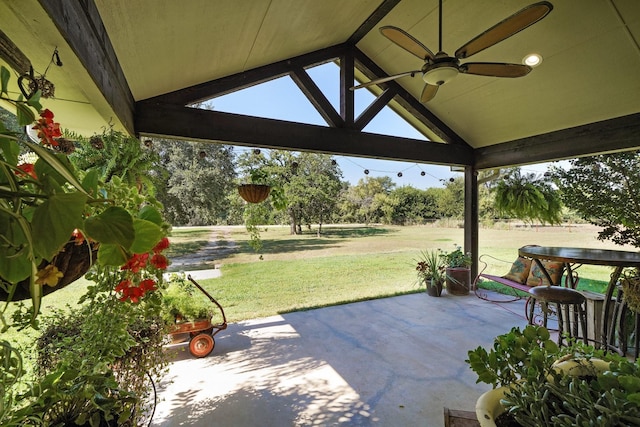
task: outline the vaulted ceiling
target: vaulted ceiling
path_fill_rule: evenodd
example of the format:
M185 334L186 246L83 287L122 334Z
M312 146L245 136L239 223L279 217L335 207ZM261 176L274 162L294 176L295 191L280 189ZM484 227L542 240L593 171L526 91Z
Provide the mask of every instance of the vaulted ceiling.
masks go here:
M28 73L30 66L56 85L55 98L45 101L63 126L87 135L109 124L135 134L361 156L469 166L479 169L539 162L640 147L640 3L636 0L611 0L553 1L551 14L530 27L464 61L521 63L525 55L538 52L544 61L524 78L500 78L461 74L439 88L436 98L423 105L419 101L424 84L419 73L365 88L378 97L361 115L354 114L353 84L421 68L423 62L382 35L378 28L389 24L405 30L436 53L440 44L438 0L217 0L0 0L0 62L18 75ZM328 122L325 127L189 108L191 104L288 74ZM452 55L461 45L532 2L528 0L444 0L442 11L442 50ZM426 141L364 133L363 127L387 104L430 140ZM341 66L341 106L336 110L305 70L328 61ZM56 48L63 66L50 63Z

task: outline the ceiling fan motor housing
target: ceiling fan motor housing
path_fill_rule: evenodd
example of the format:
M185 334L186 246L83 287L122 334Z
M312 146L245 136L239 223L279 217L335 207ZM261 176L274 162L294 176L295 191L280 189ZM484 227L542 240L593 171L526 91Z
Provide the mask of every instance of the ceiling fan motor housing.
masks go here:
M459 71L459 60L453 57L450 57L443 52L439 52L432 61L428 61L423 68L423 75L422 77L424 82L431 85L441 85L450 81L458 75Z

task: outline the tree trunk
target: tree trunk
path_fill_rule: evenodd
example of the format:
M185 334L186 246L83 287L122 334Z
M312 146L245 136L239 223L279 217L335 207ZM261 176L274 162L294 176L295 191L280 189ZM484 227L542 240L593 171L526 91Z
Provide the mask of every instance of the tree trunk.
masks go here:
M298 234L297 229L298 231L298 226L296 217L294 213L292 212L290 212L290 234L292 235L294 235Z
M322 225L322 223L320 223L318 224L317 237L321 237Z

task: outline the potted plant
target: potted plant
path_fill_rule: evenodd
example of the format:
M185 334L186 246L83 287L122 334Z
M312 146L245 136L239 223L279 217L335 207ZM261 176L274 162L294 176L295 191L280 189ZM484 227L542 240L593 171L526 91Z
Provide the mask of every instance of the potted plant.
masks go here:
M471 280L470 273L470 268L472 261L471 254L463 252L460 246L455 245L455 249L450 252L441 251L440 255L444 261L445 265L446 281L447 293L454 295L467 295L469 292Z
M28 126L38 134L39 143L26 140L17 132L10 130L0 121L0 187L4 188L0 195L0 268L0 300L7 301L31 298L33 319L38 315L42 295L58 289L84 274L95 260L103 265L122 266L135 254L146 252L166 234L157 206L137 204L134 211L122 198L123 188L116 183L103 183L97 170L81 171L75 169L67 156L73 151L74 144L62 137L60 125L54 121L54 113L41 107L39 90L29 99L13 99L9 97L8 84L10 73L5 67L0 67L0 98L16 107L17 122L19 126ZM73 271L70 279L66 268L78 266L78 261L68 259L76 245L88 244L79 254L89 259L80 271ZM56 263L60 257L64 262Z
M417 262L416 269L418 281L419 284L423 283L425 284L427 293L431 296L439 297L441 295L445 279L445 267L439 252L435 250L429 251L421 251L420 257L415 261Z
M44 322L42 341L34 342L39 354L49 359L39 359L40 371L13 369L0 376L0 425L84 425L111 425L133 422L143 416L140 405L144 393L150 390L147 380L160 375L163 366L161 342L165 335L159 316L160 298L156 289L162 287L162 272L169 262L162 253L168 246L168 225L163 220L159 204L116 177L108 181L96 170L79 170L68 160L75 143L63 138L60 125L54 121L54 114L39 104L39 90L28 99L10 99L8 89L10 71L0 66L0 98L16 107L17 131L0 122L0 242L0 300L8 303L30 298L32 306L20 308L13 314L13 324L9 324L0 311L0 320L5 328L36 325L42 296L61 288L87 272L87 279L95 282L81 299L82 305L71 317L56 315ZM11 343L1 340L0 365L20 367L22 357ZM20 130L21 125L36 131L39 142L28 141ZM80 268L76 253L84 257Z
M594 420L598 420L597 425L640 425L640 366L618 355L599 350L580 342L572 341L569 346L558 347L544 327L528 325L524 330L513 328L509 333L498 336L489 352L481 347L468 352L470 368L479 376L477 382L484 382L492 385L493 389L481 395L476 404L476 413L481 426L485 427L518 426L528 427L554 425L562 426L587 425Z
M204 295L197 290L195 286L185 280L184 274L172 274L169 279L169 283L167 287L163 292L163 318L168 325L180 325L186 323L201 321L210 321L214 313L214 308L210 301L207 300Z

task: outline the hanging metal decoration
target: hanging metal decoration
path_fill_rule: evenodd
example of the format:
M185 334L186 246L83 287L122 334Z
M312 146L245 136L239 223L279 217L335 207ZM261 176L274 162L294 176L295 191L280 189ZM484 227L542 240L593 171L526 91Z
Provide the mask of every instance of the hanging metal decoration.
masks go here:
M21 92L26 99L30 99L39 89L41 92L41 98L53 98L55 94L55 85L50 81L46 79L46 75L52 63L61 67L63 64L60 59L57 48L55 48L51 60L44 73L40 76L36 76L33 68L31 65L29 72L18 77L17 83Z

